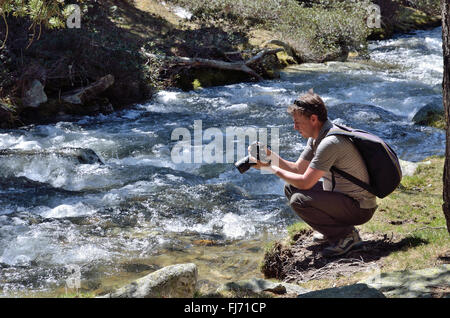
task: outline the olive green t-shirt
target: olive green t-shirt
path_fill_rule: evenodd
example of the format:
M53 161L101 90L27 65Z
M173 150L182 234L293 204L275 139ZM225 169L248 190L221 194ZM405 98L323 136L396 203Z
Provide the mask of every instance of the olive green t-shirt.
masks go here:
M332 175L329 169L333 166L344 171L369 184L369 177L366 166L358 150L347 137L341 136L326 136L327 132L333 127L332 121L327 120L320 131L317 139L309 138L306 147L299 157L310 162L309 167L326 172L323 178L323 189L326 191L332 191ZM335 172L335 186L334 191L343 193L353 198L359 202L361 208L366 209L376 208L376 196L364 189L339 175Z

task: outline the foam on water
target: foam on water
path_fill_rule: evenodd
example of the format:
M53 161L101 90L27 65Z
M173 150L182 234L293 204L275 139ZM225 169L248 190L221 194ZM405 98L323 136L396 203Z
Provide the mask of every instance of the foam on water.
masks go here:
M429 155L443 153L444 132L433 128L414 126L410 121L414 113L424 104L441 101L442 53L439 29L369 44L374 65L354 62L302 65L296 70L287 72L278 80L236 84L187 92L178 90L158 92L151 101L109 115L87 116L72 122L33 126L23 130L14 130L0 133L0 149L35 150L46 151L46 155L7 157L0 158L0 175L3 179L0 188L0 263L12 266L11 281L23 276L26 282L29 273L21 268L45 268L70 264L103 264L123 258L137 258L157 254L164 248L170 249L178 244L177 236L190 234L193 238L212 236L220 240L239 240L259 237L263 232L285 233L286 226L298 220L287 204L283 192L284 182L275 176L262 174L253 169L241 175L231 163L174 163L172 151L177 141L171 139L174 128L187 128L192 136L186 143L193 146L190 150L204 153L210 140L204 140L201 146L194 146L193 121L202 120L203 129L218 128L224 136L226 127L278 128L280 132L280 155L295 162L305 146L305 141L293 129L292 121L285 106L312 87L322 96L332 113L335 106L335 122L372 128L393 143L399 154L409 160L420 160ZM49 153L64 147L90 148L102 156L106 164L81 164L75 160ZM376 105L390 112L384 112L371 108L361 108L350 114L336 105L349 102ZM55 282L56 276L49 272L41 278L42 283ZM0 288L6 288L0 281Z
M60 265L75 264L80 264L110 259L114 252L110 250L110 246L106 240L92 238L87 238L72 225L65 223L66 227L62 227L59 221L53 221L53 222L30 226L27 230L14 236L3 239L1 243L3 249L0 249L0 262L12 266L23 266L28 267L34 265L31 263ZM61 215L61 208L58 214Z
M3 242L4 246L3 252L0 257L0 263L2 263L14 266L29 266L31 262L41 255L42 251L49 252L48 248L51 247L51 241L38 229L34 228L24 234L20 234L8 242L7 241Z
M241 239L250 236L256 235L256 226L247 215L239 215L231 212L223 214L224 211L216 210L210 213L210 219L205 223L198 223L192 224L192 220L180 219L168 220L162 225L164 229L173 232L196 232L202 234L214 234L223 236L226 240Z
M80 202L73 205L67 204L63 204L56 207L40 213L41 216L45 218L60 218L73 217L86 216L94 214L97 211L93 209Z
M373 50L370 55L373 60L402 65L401 73L401 77L410 80L416 80L429 85L436 85L440 83L442 79L443 69L442 48L441 29L437 28L429 32L417 31L412 35L399 37L385 41L376 41L368 47ZM387 76L392 76L392 74L387 74Z
M37 150L42 149L41 145L38 141L34 140L29 140L29 138L33 138L32 136L28 137L29 136L22 136L16 137L12 135L6 134L0 134L0 149L9 149L32 150Z

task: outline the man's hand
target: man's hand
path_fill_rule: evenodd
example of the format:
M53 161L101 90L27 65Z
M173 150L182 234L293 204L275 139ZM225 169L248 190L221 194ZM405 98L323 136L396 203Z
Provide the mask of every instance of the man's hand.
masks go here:
M259 169L272 166L271 165L271 161L269 159L269 162L263 162L259 160L252 156L251 149L251 144L248 148L249 158L250 162L256 163L256 164L251 166L254 168ZM267 158L270 158L271 153L272 154L271 150L265 145L261 144L259 146L260 153L261 152L265 151Z

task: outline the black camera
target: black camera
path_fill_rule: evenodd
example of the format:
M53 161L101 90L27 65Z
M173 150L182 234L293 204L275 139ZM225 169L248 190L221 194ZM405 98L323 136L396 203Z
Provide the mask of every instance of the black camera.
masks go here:
M251 155L259 161L267 162L271 162L268 160L264 145L258 142L255 142L250 145L250 151ZM252 165L256 165L256 162L251 162L250 159L250 155L248 155L235 163L236 168L238 169L241 174L247 171ZM262 150L261 152L259 151Z
M256 165L256 163L254 162L250 162L250 156L246 156L235 163L235 165L241 174L247 171L252 165Z

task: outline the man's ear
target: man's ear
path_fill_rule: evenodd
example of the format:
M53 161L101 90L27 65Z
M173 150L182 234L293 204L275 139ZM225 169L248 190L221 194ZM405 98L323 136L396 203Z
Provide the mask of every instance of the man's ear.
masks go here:
M318 115L314 114L313 113L310 117L310 121L314 123L317 122L318 122Z

